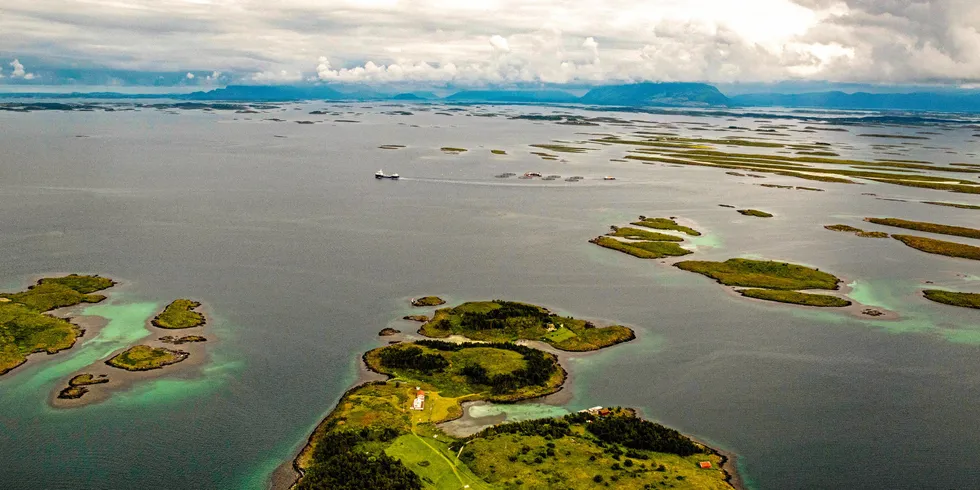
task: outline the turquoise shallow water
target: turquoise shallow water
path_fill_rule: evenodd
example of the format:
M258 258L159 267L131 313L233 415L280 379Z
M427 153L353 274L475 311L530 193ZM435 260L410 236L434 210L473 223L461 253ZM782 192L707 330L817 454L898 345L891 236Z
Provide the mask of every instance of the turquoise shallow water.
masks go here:
M10 387L10 393L16 396L25 396L32 392L42 391L56 381L61 381L70 374L101 359L106 359L113 351L130 346L151 333L145 326L145 322L157 312L159 304L151 302L143 302L127 303L114 297L110 302L87 307L82 310L83 315L101 316L109 321L94 337L83 336L74 348L57 357L55 362L46 362L38 366L30 376L20 376L20 382Z

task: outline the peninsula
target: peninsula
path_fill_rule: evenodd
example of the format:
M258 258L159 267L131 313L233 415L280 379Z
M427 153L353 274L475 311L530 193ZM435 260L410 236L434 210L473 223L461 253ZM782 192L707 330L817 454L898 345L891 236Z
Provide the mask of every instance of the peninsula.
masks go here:
M53 354L72 347L85 331L67 319L45 314L55 309L75 306L82 303L97 303L104 300L105 296L93 293L107 289L116 284L113 280L95 275L82 275L73 274L63 277L43 278L25 291L13 293L0 293L0 376L26 362L29 355L41 352Z

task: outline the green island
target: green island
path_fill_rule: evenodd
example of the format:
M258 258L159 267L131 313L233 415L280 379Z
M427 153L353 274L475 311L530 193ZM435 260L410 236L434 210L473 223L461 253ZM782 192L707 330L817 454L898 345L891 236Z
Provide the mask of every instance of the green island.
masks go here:
M678 268L710 277L727 286L750 288L736 291L744 296L758 299L809 306L828 307L840 307L849 306L852 302L833 296L798 292L797 290L821 289L828 290L837 290L840 279L833 275L810 267L774 261L766 261L734 258L723 262L699 261L684 261L673 264Z
M762 211L754 209L740 209L736 211L743 215L764 218L770 218L774 216L767 212Z
M201 303L186 299L177 299L171 303L159 314L153 319L151 323L158 328L171 329L181 329L198 327L204 325L206 322L204 315L194 310L202 305Z
M844 307L852 305L851 301L836 296L820 294L801 293L797 291L793 291L762 289L753 288L737 290L742 296L764 300L808 306L825 307Z
M735 258L722 262L700 261L684 261L673 264L680 269L705 275L712 278L725 285L732 286L786 290L825 289L837 290L840 279L833 275L809 267L781 262Z
M651 488L655 485L686 489L731 489L728 474L721 469L726 459L714 451L669 428L636 417L630 409L594 409L562 417L496 425L463 439L444 432L438 424L463 416L462 402L484 400L511 402L542 396L560 389L566 375L554 355L530 347L506 343L455 343L436 340L422 340L377 348L363 355L368 368L390 377L387 381L368 382L350 389L315 430L293 465L301 473L294 489L418 489L563 488L586 489L600 485L631 489ZM464 304L468 311L500 311L500 320L526 321L529 308L548 311L532 305L493 302ZM507 304L520 306L509 310Z
M910 235L892 235L893 238L902 242L908 246L924 252L952 257L976 260L980 260L980 247L968 245L952 242Z
M402 333L400 330L388 327L379 331L378 336L391 336L396 335Z
M162 368L169 365L181 362L189 357L189 353L182 351L163 348L156 348L145 345L136 345L114 356L105 362L107 365L129 371L144 371Z
M428 337L443 338L453 335L461 335L474 340L493 342L505 342L521 340L539 340L563 351L592 351L634 339L634 332L627 327L618 325L599 327L588 321L557 315L542 307L518 302L495 300L494 301L468 302L453 308L437 309L432 319L420 328L419 333Z
M405 148L405 145L391 144L386 144L378 147L379 149L383 149L394 150Z
M664 218L650 218L640 215L638 221L630 223L636 226L641 226L646 228L677 231L693 236L701 236L700 232L691 228L677 224L674 219Z
M693 253L689 250L683 248L673 241L642 241L626 242L614 239L607 236L600 236L589 241L602 247L623 252L638 258L649 259L656 259L668 257L684 256Z
M921 201L926 204L950 207L961 209L980 210L980 206L957 203L942 202L932 201Z
M505 155L507 154L506 151L497 149L490 149L491 153L495 155Z
M104 300L105 296L93 293L112 287L115 282L107 278L91 275L72 274L64 277L44 278L24 291L13 293L0 293L0 376L26 362L29 355L40 352L52 354L72 347L84 331L66 319L55 317L44 313L59 308L73 306L83 303L97 303Z
M888 238L890 235L884 232L870 231L866 231L849 225L839 224L833 225L825 225L824 228L831 231L851 233L855 234L856 236L870 238Z
M980 309L980 293L966 293L932 289L923 291L924 297L929 300L940 303L955 306L965 307L969 308Z
M428 321L429 321L429 317L426 315L407 315L402 318L405 320L420 322L424 323Z
M980 185L975 181L954 177L934 176L911 172L921 171L959 173L977 173L977 169L969 167L959 167L889 160L865 161L845 159L837 157L812 155L798 155L794 156L757 153L740 153L729 151L725 148L733 145L769 148L784 148L785 143L724 139L718 140L669 136L648 137L644 134L644 139L626 139L616 136L608 136L590 141L606 145L614 144L625 145L633 148L625 159L647 163L709 167L729 170L768 173L815 181L854 184L860 183L851 179L865 179L882 183L963 193L980 194Z
M446 153L455 154L457 154L468 151L468 150L464 148L450 147L444 147L440 148L440 150Z
M443 299L437 296L425 296L420 298L415 298L411 300L412 305L416 307L426 307L437 306L442 305L446 303Z
M619 237L634 240L659 241L682 242L683 238L677 236L629 227L619 227L613 226L607 236Z
M85 386L107 383L111 380L105 375L100 375L97 377L91 374L86 373L74 376L68 381L68 386L59 392L58 398L63 399L77 399L83 397L89 390Z
M577 147L564 144L532 144L528 146L556 152L571 153L583 153L589 150L589 148L583 147Z
M924 232L980 239L980 230L967 227L945 225L926 222L912 221L894 218L872 218L868 217L865 221L876 224L895 227Z
M175 336L165 336L158 339L161 342L174 345L180 345L186 343L204 342L208 340L204 337L199 335L188 335L186 336L177 337Z

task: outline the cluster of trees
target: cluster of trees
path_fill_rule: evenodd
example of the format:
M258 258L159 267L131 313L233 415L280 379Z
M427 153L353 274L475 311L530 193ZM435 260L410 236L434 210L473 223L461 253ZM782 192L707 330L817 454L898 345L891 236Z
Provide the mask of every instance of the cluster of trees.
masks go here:
M607 443L619 444L627 448L675 454L682 456L689 456L704 451L690 439L677 431L658 424L635 417L626 415L616 415L605 417L598 417L588 414L574 414L565 418L574 423L584 423L587 430L601 440ZM593 422L587 424L588 419Z
M425 354L421 348L413 346L404 348L396 347L391 347L384 349L380 352L380 360L383 367L394 368L411 369L427 374L441 371L449 366L449 361L442 356L437 354Z
M298 490L358 490L366 488L379 489L390 489L421 490L423 486L419 477L398 460L388 456L383 452L368 452L358 447L369 442L389 442L400 435L397 430L388 428L380 429L365 429L358 431L328 432L317 440L312 456L313 462L297 485Z
M461 373L469 378L472 383L490 386L492 394L502 394L514 391L525 386L540 386L546 384L557 368L553 360L544 353L533 349L527 349L532 351L523 355L527 366L509 373L504 373L488 376L486 368L480 365L471 365L464 367Z
M550 320L554 315L536 306L506 301L494 300L501 307L485 312L460 312L460 326L465 329L476 330L503 329L507 327L509 321L520 319L527 323L528 327L540 325Z
M492 348L512 351L521 354L525 363L525 367L511 372L490 376L488 370L480 364L471 364L463 367L459 373L465 376L473 383L490 387L493 394L504 394L526 386L538 386L545 385L558 368L553 358L544 352L530 347L509 343L454 343L436 340L419 340L416 344L436 350L445 351L458 351L469 348ZM381 362L387 366L384 357Z
M484 438L504 434L518 434L526 436L539 436L549 439L555 439L567 436L571 434L570 423L563 419L552 419L547 418L502 424L489 427L467 439Z

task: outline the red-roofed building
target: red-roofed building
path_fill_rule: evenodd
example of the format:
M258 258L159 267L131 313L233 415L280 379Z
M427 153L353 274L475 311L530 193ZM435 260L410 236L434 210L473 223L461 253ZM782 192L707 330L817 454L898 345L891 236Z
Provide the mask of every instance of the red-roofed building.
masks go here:
M712 463L708 461L701 461L703 462L699 462L699 467L702 469L708 469L712 468Z

